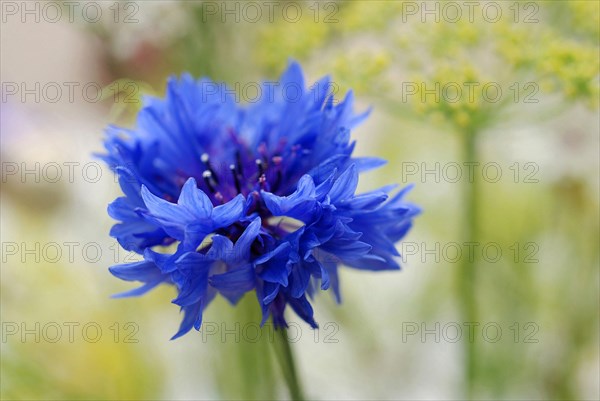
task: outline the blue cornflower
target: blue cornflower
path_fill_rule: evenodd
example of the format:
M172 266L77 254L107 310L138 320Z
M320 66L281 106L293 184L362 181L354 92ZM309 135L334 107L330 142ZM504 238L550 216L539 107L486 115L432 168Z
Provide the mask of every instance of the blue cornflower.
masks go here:
M112 274L124 280L143 282L142 286L118 296L140 295L162 283L174 284L179 294L172 302L180 306L185 315L175 338L200 327L203 311L218 292L234 305L246 292L255 291L263 314L263 324L270 316L276 326L285 326L284 311L287 305L313 327L317 327L309 300L317 289L332 289L335 299L340 302L338 267L344 265L367 270L392 270L400 268L397 262L399 254L394 245L410 228L418 208L402 200L407 188L390 197L394 185L356 195L359 172L382 166L385 161L375 158L352 158L354 143L350 141L350 130L366 117L367 113L357 115L352 111L353 97L351 91L340 104L334 104L327 76L307 90L300 66L292 61L273 91L273 83L262 83L260 100L243 108L238 105L227 88L207 80L195 80L188 75L168 80L166 99L148 97L138 115L136 129L108 126L103 158L117 173L124 196L115 200L108 208L109 215L119 221L110 231L124 249L143 255L143 261L110 267ZM299 93L289 96L288 87L293 87Z

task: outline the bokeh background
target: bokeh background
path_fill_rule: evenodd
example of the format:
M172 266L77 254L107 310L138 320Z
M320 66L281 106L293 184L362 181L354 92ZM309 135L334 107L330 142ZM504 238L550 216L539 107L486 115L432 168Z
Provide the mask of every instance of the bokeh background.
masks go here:
M311 399L599 399L599 3L595 1L418 2L414 1L199 2L1 2L1 158L1 398L37 400L122 399L274 399L288 396L266 335L255 342L256 301L249 296L235 309L219 298L203 316L215 334L193 332L176 341L168 341L181 320L170 288L160 288L139 299L114 300L110 295L132 287L109 275L108 266L137 258L121 250L108 235L112 223L105 206L120 193L115 178L92 154L101 151L102 129L109 123L131 126L142 95L163 93L166 77L186 71L227 83L246 101L253 100L252 83L262 79L275 80L291 57L304 64L309 82L331 73L336 99L353 87L360 109L373 108L370 119L353 132L359 155L377 155L390 160L384 168L366 175L359 184L365 191L389 182L417 184L408 198L425 210L399 248L403 253L403 271L373 274L345 269L341 275L343 303L337 306L327 292L314 300L319 332L291 317L299 334L293 345L305 391Z

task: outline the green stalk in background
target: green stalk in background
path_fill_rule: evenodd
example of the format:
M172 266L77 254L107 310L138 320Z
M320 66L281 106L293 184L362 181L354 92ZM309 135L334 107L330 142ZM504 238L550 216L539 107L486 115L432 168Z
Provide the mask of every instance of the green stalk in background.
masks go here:
M270 355L270 351L273 334L272 327L266 327L259 328L257 323L262 317L255 298L251 294L247 294L233 311L224 301L219 305L222 309L223 316L230 315L229 319L225 321L223 327L231 329L239 325L240 337L236 338L234 334L228 336L223 340L221 336L211 338L211 343L202 345L215 345L214 366L214 378L217 382L221 398L226 399L265 400L276 399L276 392L277 380L274 363ZM256 332L258 328L260 332Z
M276 329L275 332L273 344L276 358L278 361L280 366L290 393L291 399L297 401L305 400L296 371L294 359L287 334L287 329L283 328L281 329Z
M477 262L476 251L463 258L463 262L458 272L458 296L460 312L463 322L477 323L476 288L476 266ZM464 190L464 237L466 242L471 243L478 241L477 219L478 213L478 191L477 174L468 177ZM472 338L467 338L465 346L465 395L467 399L472 399L476 382L477 368L477 350L476 335ZM477 151L476 134L475 130L470 129L465 133L464 144L465 162L474 163L478 161ZM467 166L475 166L473 164Z

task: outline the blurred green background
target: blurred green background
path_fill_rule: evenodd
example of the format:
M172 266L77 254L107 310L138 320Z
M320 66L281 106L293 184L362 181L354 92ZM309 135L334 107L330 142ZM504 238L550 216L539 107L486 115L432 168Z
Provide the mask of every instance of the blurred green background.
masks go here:
M256 343L253 323L260 319L256 302L250 295L235 309L219 298L203 316L215 334L193 332L174 342L167 341L179 325L178 309L169 303L175 291L163 287L139 299L115 300L108 296L131 287L108 275L109 265L135 260L107 236L112 222L104 210L119 193L115 178L91 154L101 150L102 128L110 123L132 125L141 94L162 94L167 76L185 71L228 83L245 100L252 100L252 82L265 78L274 81L291 57L302 62L310 82L331 73L336 100L354 88L359 109L374 108L369 120L353 132L359 155L377 155L390 160L384 168L366 175L360 184L364 191L392 182L417 184L408 198L425 210L399 248L403 255L403 271L374 274L344 269L341 275L343 303L339 306L325 293L314 300L319 332L290 317L300 335L293 345L306 394L312 399L599 399L599 48L600 9L597 1L402 2L404 1L354 1L234 2L82 2L66 3L2 2L2 55L1 316L2 325L0 389L1 399L140 399L271 399L288 397L265 331Z

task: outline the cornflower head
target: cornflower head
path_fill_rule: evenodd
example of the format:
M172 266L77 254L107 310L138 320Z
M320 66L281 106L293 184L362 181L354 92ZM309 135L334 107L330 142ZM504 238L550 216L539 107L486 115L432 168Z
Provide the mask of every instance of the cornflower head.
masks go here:
M116 296L138 296L163 283L176 286L177 296L172 302L180 306L184 316L176 338L201 325L203 311L218 293L235 305L249 290L255 292L263 314L263 323L270 317L276 327L286 326L284 311L288 306L312 327L317 327L309 301L318 289L331 290L339 303L340 297L338 270L341 265L376 271L400 269L394 244L406 234L419 209L403 200L408 187L391 196L394 185L356 195L359 173L381 166L385 162L377 158L351 157L356 144L350 140L350 130L366 117L368 113L354 114L351 91L338 105L330 94L330 81L327 76L307 90L300 65L292 61L275 87L286 90L273 90L273 83L261 83L262 96L257 102L241 107L227 94L229 90L206 79L195 80L189 75L169 79L165 99L148 97L138 114L136 127L132 129L110 126L106 129L105 154L101 156L118 174L123 195L108 206L109 215L118 221L109 233L127 250L143 255L142 261L110 267L111 273L122 280L142 282L142 286Z

